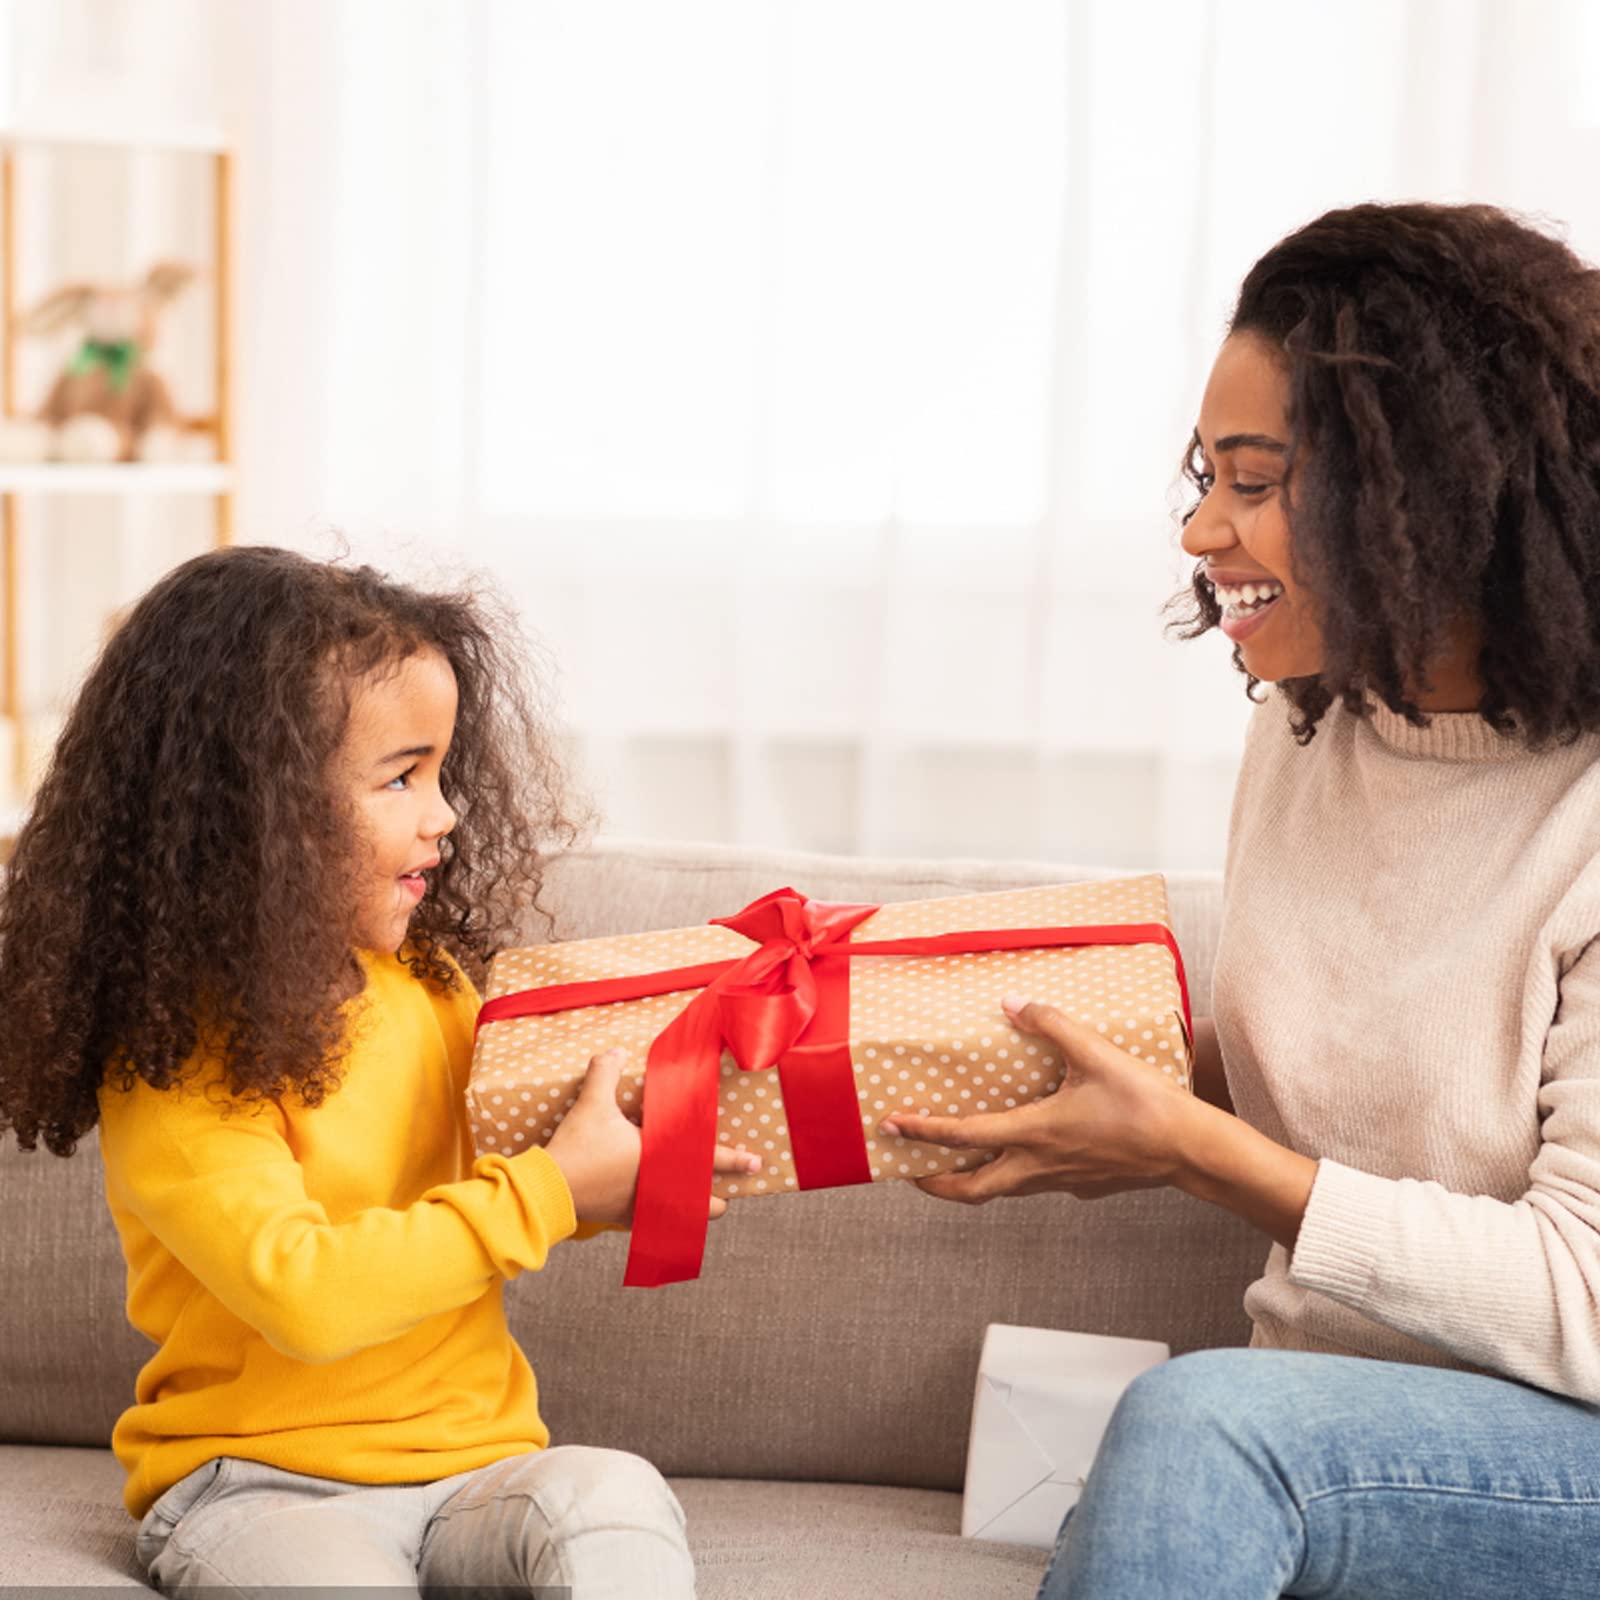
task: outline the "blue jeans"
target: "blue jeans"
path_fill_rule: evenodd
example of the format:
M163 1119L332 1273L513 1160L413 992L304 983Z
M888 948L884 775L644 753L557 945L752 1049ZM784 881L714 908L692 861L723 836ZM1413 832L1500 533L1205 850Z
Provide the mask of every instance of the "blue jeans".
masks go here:
M1500 1378L1332 1355L1220 1349L1180 1357L1141 1376L1124 1392L1080 1498L1064 1521L1039 1600L1266 1600L1283 1595L1334 1600L1590 1600L1600 1595L1600 1409Z

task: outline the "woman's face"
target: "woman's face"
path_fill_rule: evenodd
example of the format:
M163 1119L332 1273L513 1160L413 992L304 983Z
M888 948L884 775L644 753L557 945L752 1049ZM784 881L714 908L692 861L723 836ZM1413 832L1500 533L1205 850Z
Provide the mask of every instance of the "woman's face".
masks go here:
M1317 674L1322 667L1325 650L1312 596L1295 584L1290 565L1290 536L1282 488L1289 439L1287 371L1273 346L1251 333L1231 335L1218 353L1202 401L1195 439L1205 494L1181 536L1184 551L1198 559L1223 608L1222 631L1237 645L1246 670L1265 683Z

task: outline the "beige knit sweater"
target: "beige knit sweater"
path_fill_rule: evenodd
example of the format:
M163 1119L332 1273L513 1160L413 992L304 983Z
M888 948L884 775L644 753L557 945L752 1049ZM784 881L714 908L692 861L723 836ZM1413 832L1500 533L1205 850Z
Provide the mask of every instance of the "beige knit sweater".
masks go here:
M1378 706L1370 722L1333 709L1304 749L1289 734L1287 701L1273 691L1252 718L1231 821L1213 1004L1227 1078L1237 1113L1274 1139L1320 1162L1293 1258L1278 1245L1245 1298L1257 1344L1481 1369L1600 1403L1600 735L1534 755L1471 713L1437 714L1424 730Z

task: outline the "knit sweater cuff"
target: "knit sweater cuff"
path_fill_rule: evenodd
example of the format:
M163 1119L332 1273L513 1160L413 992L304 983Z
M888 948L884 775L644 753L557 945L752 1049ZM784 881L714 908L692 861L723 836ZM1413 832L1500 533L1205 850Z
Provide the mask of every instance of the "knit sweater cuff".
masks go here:
M532 1213L546 1227L549 1244L571 1237L579 1225L570 1188L562 1169L543 1147L533 1147L508 1157L496 1155L479 1157L478 1165L492 1162L501 1166L512 1178L517 1189Z
M1290 1260L1288 1274L1291 1281L1358 1310L1365 1303L1377 1263L1378 1243L1388 1220L1393 1188L1392 1181L1322 1158Z

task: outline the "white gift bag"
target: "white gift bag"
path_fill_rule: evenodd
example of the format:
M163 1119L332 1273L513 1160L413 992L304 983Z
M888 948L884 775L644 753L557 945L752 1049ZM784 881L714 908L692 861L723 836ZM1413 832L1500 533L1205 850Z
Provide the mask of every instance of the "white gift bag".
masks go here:
M1076 1502L1116 1403L1134 1378L1168 1358L1169 1346L1158 1342L995 1324L986 1328L976 1386L964 1490L962 1535L1051 1549L1063 1517Z

